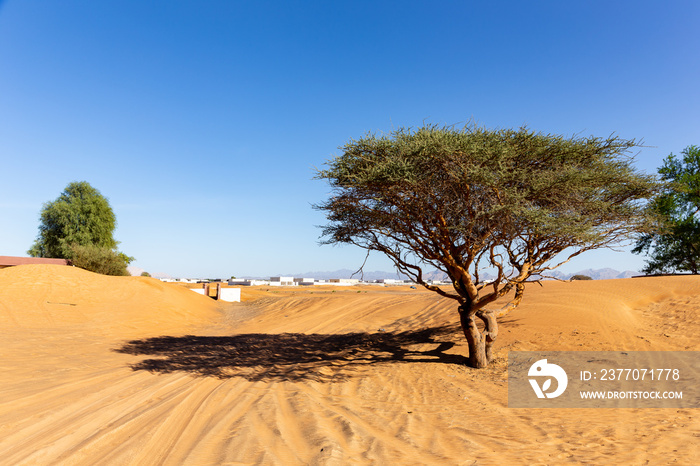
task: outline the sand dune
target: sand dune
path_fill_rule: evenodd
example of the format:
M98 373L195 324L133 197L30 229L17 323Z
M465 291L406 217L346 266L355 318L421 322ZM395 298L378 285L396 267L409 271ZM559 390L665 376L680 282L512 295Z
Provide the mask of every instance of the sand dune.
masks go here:
M502 320L496 360L487 370L471 370L460 363L467 347L457 328L454 303L427 291L407 288L243 288L244 302L224 305L180 287L141 277L105 277L73 268L56 266L22 266L0 270L0 381L0 464L140 465L297 464L694 464L700 456L700 424L696 411L688 409L585 409L543 410L507 408L507 351L512 350L700 350L700 277L668 277L563 283L553 282L529 287L522 305Z

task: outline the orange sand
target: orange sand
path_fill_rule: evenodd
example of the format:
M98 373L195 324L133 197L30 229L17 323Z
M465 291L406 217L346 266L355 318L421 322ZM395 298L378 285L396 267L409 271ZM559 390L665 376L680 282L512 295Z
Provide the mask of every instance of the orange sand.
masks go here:
M496 361L486 370L473 370L457 363L467 348L458 330L437 331L431 336L419 332L457 323L455 304L423 289L363 287L243 288L243 303L222 304L180 287L141 277L108 277L62 266L28 265L0 270L0 464L134 465L305 464L694 464L700 456L700 422L694 409L578 409L544 410L507 408L507 350L700 350L700 277L667 277L601 281L553 282L530 286L520 307L501 320ZM145 352L130 351L140 345L150 345ZM252 334L240 346L238 334ZM149 351L151 347L169 352L164 356ZM160 336L178 337L155 341L146 339ZM372 335L349 336L354 331Z

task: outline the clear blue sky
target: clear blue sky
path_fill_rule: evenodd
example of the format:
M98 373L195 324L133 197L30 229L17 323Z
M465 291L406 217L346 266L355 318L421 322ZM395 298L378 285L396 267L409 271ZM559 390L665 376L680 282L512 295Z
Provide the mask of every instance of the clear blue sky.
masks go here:
M369 131L387 132L399 126L464 123L471 119L488 128L528 126L536 131L642 139L649 147L639 150L637 166L654 173L664 157L700 141L700 2L696 1L282 1L57 1L9 0L0 3L0 255L24 255L36 236L42 204L55 199L70 181L86 180L108 197L119 223L115 236L123 252L136 257L135 267L176 276L261 276L359 267L365 254L357 248L317 246L323 216L310 207L328 194L323 182L313 180L313 169L338 153L338 146ZM585 254L561 270L572 272L587 268L640 269L642 257L605 251ZM387 260L375 256L366 270L392 270Z

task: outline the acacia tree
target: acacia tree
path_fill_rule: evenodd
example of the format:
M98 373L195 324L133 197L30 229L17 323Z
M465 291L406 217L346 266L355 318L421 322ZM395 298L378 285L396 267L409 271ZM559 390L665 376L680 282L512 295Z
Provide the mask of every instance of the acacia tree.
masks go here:
M400 128L388 136L369 135L341 146L342 154L327 163L328 168L317 172L317 178L327 180L333 190L328 200L314 207L326 213L329 223L323 228L323 244L347 243L385 254L401 272L429 290L456 301L461 326L468 343L470 365L478 368L487 367L498 332L498 318L521 302L528 278L539 279L552 269L588 250L616 246L649 225L648 214L642 206L658 187L655 178L635 171L629 151L637 145L634 140L566 137L531 132L527 128L491 130L468 126L460 130L429 125L413 130ZM422 273L427 266L446 273L453 285L446 289L430 284ZM486 308L504 295L511 297L502 308ZM495 271L496 279L487 281L482 278L485 270Z
M113 275L128 275L126 268L133 258L117 251L118 242L112 236L116 226L116 218L107 199L88 182L71 182L56 200L44 204L40 216L39 234L28 254L34 257L43 257L71 259L74 265L91 271Z
M644 253L650 256L643 273L670 273L687 271L696 274L700 273L700 146L689 146L683 150L681 159L672 154L668 156L658 171L662 179L667 182L665 189L654 199L648 208L657 216L661 226L657 231L642 235L638 240L632 252L639 254Z

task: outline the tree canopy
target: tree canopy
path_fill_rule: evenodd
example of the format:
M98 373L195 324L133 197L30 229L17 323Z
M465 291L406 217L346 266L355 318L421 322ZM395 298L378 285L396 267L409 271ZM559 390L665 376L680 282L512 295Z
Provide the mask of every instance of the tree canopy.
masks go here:
M659 273L690 272L694 274L700 274L700 146L689 146L682 151L682 158L677 158L673 153L668 156L658 171L663 181L667 182L665 188L653 201L648 208L657 216L660 226L657 231L641 235L633 251L638 254L644 253L650 256L643 271L648 274Z
M100 273L115 275L127 275L126 266L134 259L116 251L118 243L113 236L116 225L116 218L108 201L99 191L86 182L71 182L55 201L44 203L40 216L39 234L28 254L34 257L43 257L71 259L76 266Z
M569 259L591 249L616 246L649 226L649 217L643 205L658 187L654 177L635 171L629 151L638 143L611 136L607 138L582 138L536 133L526 128L490 130L471 125L460 129L427 125L417 129L400 128L389 135L370 134L341 146L342 154L328 162L327 169L317 172L317 178L327 180L333 190L329 199L315 207L325 213L329 222L323 229L323 244L345 243L386 254L400 271L430 290L457 301L460 321L469 345L471 366L484 367L492 357L491 348L497 334L497 317L521 302L527 279L540 276ZM449 290L424 281L426 266L446 273L453 285ZM486 306L511 293L513 297L503 309L487 311ZM485 270L493 271L497 277L491 281L482 279ZM484 322L484 331L477 329L476 318Z

